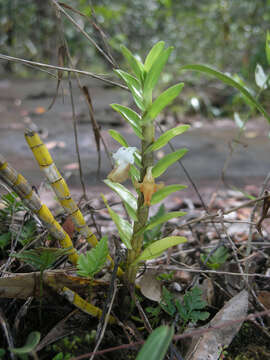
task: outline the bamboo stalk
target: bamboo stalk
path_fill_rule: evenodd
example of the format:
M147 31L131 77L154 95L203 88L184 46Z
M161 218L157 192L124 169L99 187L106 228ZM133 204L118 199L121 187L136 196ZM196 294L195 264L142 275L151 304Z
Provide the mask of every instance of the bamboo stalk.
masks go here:
M58 170L46 146L42 141L37 133L31 130L26 129L25 133L25 137L28 144L33 153L34 156L39 165L40 168L44 173L46 177L53 189L60 203L67 213L71 218L74 224L75 228L86 240L89 243L94 247L97 245L98 241L96 237L87 225L83 216L80 210L74 200L72 198L68 186Z
M54 217L46 205L42 204L38 196L32 189L32 188L26 179L20 174L11 166L8 163L0 153L0 177L12 190L16 192L23 202L40 220L47 229L52 236L59 241L62 248L72 248L72 252L69 256L69 260L75 265L78 259L78 255L76 250L73 246L72 242L68 234L64 230Z
M40 272L23 273L9 274L5 277L0 278L0 298L15 298L26 299L29 297L40 297L40 286L41 276ZM77 292L83 292L88 291L90 285L94 292L96 287L104 286L108 286L109 282L104 282L99 280L95 280L79 277L74 273L69 273L64 269L56 270L45 270L43 274L43 280L45 287L44 297L46 296L49 288L53 288L56 292L65 287Z
M97 245L98 241L96 237L90 229L86 223L84 217L79 208L71 196L68 186L58 170L46 146L42 141L37 133L31 130L26 129L25 133L25 137L28 144L40 168L44 173L46 177L53 189L60 203L64 209L70 217L74 224L75 228L86 240L93 248ZM111 263L112 268L113 266L113 261L110 255L108 255L108 259ZM120 268L118 271L118 275L122 275L123 272Z
M102 314L102 310L99 308L91 304L85 300L75 292L70 289L66 287L63 287L63 289L59 291L59 294L63 296L72 304L77 307L84 312L94 317L96 317L101 318ZM109 319L109 323L112 324L116 322L115 318L110 315Z

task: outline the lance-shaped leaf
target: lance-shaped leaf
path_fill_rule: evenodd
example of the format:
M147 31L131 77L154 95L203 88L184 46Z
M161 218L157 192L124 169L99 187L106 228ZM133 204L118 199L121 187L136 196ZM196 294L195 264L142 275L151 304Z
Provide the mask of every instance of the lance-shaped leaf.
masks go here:
M184 148L179 150L178 150L169 154L165 156L160 160L159 160L153 168L152 170L152 174L154 178L158 177L165 172L167 168L182 157L188 150Z
M109 129L109 133L113 139L117 141L118 143L124 147L129 147L129 145L125 139L118 131L111 129Z
M184 237L178 236L169 236L171 237L166 237L160 240L158 240L152 243L147 247L145 249L136 259L132 264L133 265L137 264L139 262L148 260L153 259L159 256L166 250L169 248L182 243L186 242L188 240Z
M134 181L139 182L140 178L140 171L133 165L131 165L130 170L130 174L132 178L134 184ZM136 163L136 158L135 161Z
M136 212L137 210L137 202L135 196L126 188L121 184L119 183L113 182L108 179L107 179L103 182L118 194L121 199L125 204L127 210L130 217L135 221L137 220Z
M269 66L270 64L270 35L269 31L267 31L266 40L266 49L265 47L266 52L266 56L268 64Z
M26 342L24 346L19 348L10 348L11 352L15 354L22 355L29 354L33 351L34 351L40 340L41 335L40 332L36 331L32 331L28 336Z
M171 185L164 187L156 192L157 193L154 193L151 199L151 205L157 204L157 203L161 201L172 193L183 189L188 187L188 186L175 184L176 185Z
M92 248L89 252L88 250L85 254L81 254L78 259L77 267L78 269L77 273L81 276L88 277L92 277L98 272L102 269L106 262L108 254L109 254L108 245L108 240L107 236L104 236L98 243L95 248Z
M142 95L142 91L141 86L139 82L136 78L129 74L124 71L117 69L118 70L114 70L126 83L132 94L135 102L138 107L143 111L144 111L143 99Z
M162 51L164 47L165 43L164 41L159 41L158 43L154 45L148 54L145 61L144 65L145 71L147 71L148 72L151 68L156 59L158 58Z
M144 83L144 93L145 97L149 97L149 94L151 94L155 86L164 67L174 47L170 47L165 50L161 52L152 65L150 70L147 74Z
M141 123L141 118L136 112L129 108L121 105L119 104L111 104L111 106L115 111L119 112L122 116L132 127L135 133L139 138L143 139L143 136L141 130L140 121Z
M154 151L158 150L167 144L170 140L176 136L181 134L188 130L191 127L188 125L181 125L167 131L160 136L149 148L147 148L146 152Z
M137 78L142 80L144 76L144 69L143 65L130 51L130 50L123 45L120 46L121 50L129 65L133 71Z
M106 199L102 193L101 195L103 200L108 210L110 215L116 226L120 237L121 239L128 249L132 249L131 245L132 229L132 228L129 222L125 220L112 210L108 204Z
M159 360L163 360L165 356L169 346L172 340L174 333L173 327L164 326L160 326L152 332L139 352L135 360L144 360L148 359Z
M153 103L148 111L147 116L148 118L153 119L168 105L177 97L183 88L184 84L185 83L179 83L169 88L160 95L158 97Z
M156 220L151 222L146 226L145 230L150 230L157 226L158 225L168 221L173 218L180 217L186 215L186 212L177 211L175 212L171 212L167 213L160 217Z
M210 67L205 65L193 64L189 64L180 68L180 71L185 70L193 70L202 72L208 75L214 76L215 77L220 80L226 84L231 86L237 89L241 92L243 96L247 98L252 105L256 107L259 112L270 122L270 117L267 113L263 107L256 99L247 89L237 82L230 76L226 75L221 72L214 69Z

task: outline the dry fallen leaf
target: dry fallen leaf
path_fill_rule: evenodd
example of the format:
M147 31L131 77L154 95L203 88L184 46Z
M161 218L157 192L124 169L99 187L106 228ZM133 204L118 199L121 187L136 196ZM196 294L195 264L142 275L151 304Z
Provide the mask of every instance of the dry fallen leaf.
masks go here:
M266 309L270 309L270 291L263 290L263 291L258 292L258 298L260 302L264 305Z
M207 326L200 328L202 329L213 326L214 327L219 327L213 331L204 333L204 334L198 337L193 337L192 342L189 348L187 356L184 358L187 360L218 360L222 349L230 344L242 325L243 321L222 327L223 324L229 321L232 321L243 318L247 315L248 305L248 291L243 290L228 301L210 322Z
M154 270L148 270L140 277L139 286L140 284L140 289L143 295L147 298L153 301L159 302L161 301L162 293L162 289L161 282L156 279L159 273Z

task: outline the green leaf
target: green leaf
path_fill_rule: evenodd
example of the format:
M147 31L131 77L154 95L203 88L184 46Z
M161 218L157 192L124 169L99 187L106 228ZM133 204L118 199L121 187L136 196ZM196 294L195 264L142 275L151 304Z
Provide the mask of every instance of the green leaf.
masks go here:
M23 355L24 354L28 354L34 351L40 340L41 335L40 332L36 331L32 332L28 335L26 342L24 346L19 348L10 348L10 352L11 351L15 354Z
M142 80L144 75L144 69L143 64L141 64L139 60L130 52L130 50L123 45L120 46L120 47L123 54L127 61L129 65L133 71L137 78Z
M150 117L150 119L155 119L158 114L178 96L182 89L184 85L184 83L179 83L169 88L160 95L158 97L153 103L148 111L147 116L147 118Z
M269 31L267 31L266 40L266 46L265 48L266 52L266 56L268 64L269 66L270 64L270 35Z
M177 310L181 318L185 323L189 320L190 316L190 315L187 308L186 308L183 303L182 305L179 301L180 300L176 300L175 303L175 304L177 308Z
M163 360L166 354L168 348L172 340L174 333L173 327L164 326L160 326L152 332L139 352L135 360L145 360L149 359L154 360Z
M193 64L189 64L184 66L180 68L180 71L185 70L193 70L202 72L208 75L212 75L226 84L227 84L239 90L242 94L245 97L249 100L252 105L256 107L259 112L261 112L264 117L270 122L270 117L259 102L256 99L248 90L237 82L230 76L226 75L221 72L214 69L208 66L204 65Z
M119 235L121 239L128 249L132 249L131 245L132 229L132 228L129 222L125 220L112 210L108 204L106 199L102 193L101 195L103 200L108 210L110 215L116 226L118 230Z
M160 303L161 308L171 316L172 316L175 314L176 308L174 304L174 300L173 295L169 292L165 286L163 286L162 291L162 299Z
M163 147L173 138L183 133L189 129L191 127L188 125L181 125L167 131L160 136L148 149L147 147L146 153L158 150Z
M117 131L112 129L109 129L109 133L113 139L117 141L118 143L124 147L129 147L129 145L122 135Z
M187 292L184 296L184 300L182 304L177 300L176 300L175 304L177 308L179 314L182 320L186 323L191 320L194 324L195 323L200 320L206 320L209 316L211 314L207 313L209 312L199 311L203 309L207 306L207 304L202 298L202 291L199 287L194 287L193 289Z
M206 264L208 267L214 270L216 270L223 264L224 264L229 256L229 253L227 248L223 246L220 246L208 259L207 263ZM201 254L200 257L203 263L204 263L207 258L208 254L207 253L205 254Z
M187 308L189 311L194 310L199 310L205 308L207 304L202 298L202 291L200 288L196 287L194 287L184 295L184 303Z
M153 243L152 243L147 247L143 251L136 259L133 263L132 265L134 265L139 262L148 260L153 259L159 256L166 250L169 248L182 243L186 242L188 240L184 237L178 236L169 236L171 237L166 237L160 240L158 240Z
M108 240L107 236L104 236L98 243L95 248L92 248L89 252L88 250L85 254L81 254L78 259L77 268L77 272L80 276L91 277L92 277L98 272L102 269L106 262L107 257L109 253L108 246Z
M131 176L132 179L138 182L139 182L140 178L140 171L133 165L131 165L130 168L129 172ZM135 160L136 162L136 159Z
M186 215L186 212L177 211L175 212L171 212L167 213L160 217L156 220L155 221L151 221L146 227L145 230L150 230L154 228L156 226L165 222L169 221L169 220L174 218L179 217Z
M34 240L36 232L36 222L32 217L30 220L26 221L24 225L20 234L19 241L22 245L25 245L29 243L33 240Z
M137 79L131 75L121 70L117 69L118 70L114 70L126 83L131 92L135 102L139 109L141 109L143 112L145 108L144 108L142 92L141 86Z
M174 47L170 47L165 50L158 56L152 65L150 70L147 74L144 83L144 97L149 98L156 84L165 65Z
M12 236L11 232L7 232L0 235L0 247L2 251L6 246L10 244L11 240L11 234Z
M161 224L159 224L150 230L147 230L143 231L144 239L144 245L146 245L146 246L153 242L157 240L162 236L161 231L163 224L162 222ZM153 216L149 219L149 223L157 221L160 218L166 213L165 207L162 203L159 208L155 215Z
M176 185L170 185L163 188L154 193L151 199L151 205L157 204L157 203L161 201L172 193L183 189L188 187L188 186L175 184Z
M141 132L141 127L140 122L141 124L141 118L136 112L129 108L118 104L111 104L111 107L116 111L121 114L126 121L131 125L136 135L141 139L143 139L142 130Z
M209 316L210 314L209 312L201 311L192 311L191 315L190 316L192 323L195 323L200 320L202 321L206 320Z
M153 168L152 170L152 174L154 178L158 177L164 173L168 167L178 160L183 157L188 150L184 148L179 150L178 150L169 154L165 156L160 160L159 160Z
M263 89L263 90L267 88L267 76L264 71L261 65L259 64L257 64L255 70L255 80L256 84L259 88Z
M155 44L149 52L146 58L144 65L145 70L148 72L151 68L156 59L158 58L162 51L165 45L165 43L164 41L160 41L156 44Z
M137 221L137 215L136 217L137 207L137 201L134 195L126 188L121 184L114 182L113 182L108 179L107 179L103 182L118 194L121 199L125 204L130 217L135 221Z
M72 247L67 248L63 249L57 248L51 248L39 247L41 248L37 248L29 250L24 250L22 253L11 255L27 263L40 270L44 270L52 266L54 262L58 260L59 258L63 256L70 255L72 251Z

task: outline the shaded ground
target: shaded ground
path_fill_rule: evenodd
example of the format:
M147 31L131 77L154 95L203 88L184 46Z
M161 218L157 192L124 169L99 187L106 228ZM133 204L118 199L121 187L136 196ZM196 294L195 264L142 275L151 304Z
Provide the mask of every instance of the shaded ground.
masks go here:
M74 139L72 117L68 85L65 81L53 108L48 112L43 111L48 108L55 93L56 83L52 80L46 80L2 79L0 83L0 151L11 163L15 168L23 173L33 184L38 185L43 178L24 139L23 132L25 127L30 126L39 131L44 141L48 146L59 168L65 175L71 188L77 189L80 185ZM190 131L174 140L173 144L176 148L185 147L190 149L183 161L192 178L201 188L212 187L218 184L224 163L230 151L229 143L237 134L237 129L232 121L226 119L217 121L215 125L206 119L198 118L183 119L183 123L190 122L192 127ZM227 180L242 187L247 184L258 184L265 176L269 170L269 156L270 144L267 136L266 121L262 119L251 120L241 143L237 147L226 173ZM118 145L107 133L108 129L114 127L123 134L131 146L138 146L137 138L132 134L128 126L110 109L109 104L116 102L128 104L130 100L129 95L122 90L105 87L100 81L84 79L84 83L89 87L92 98L96 118L102 129L102 133L110 151L117 149ZM73 88L78 126L80 152L82 160L86 187L100 186L100 180L96 178L97 160L96 148L88 115L88 111L83 98L74 82ZM186 178L181 168L176 163L170 170L163 179L168 183L187 183ZM110 163L102 149L101 179L105 178L110 169ZM173 126L170 116L166 126ZM157 154L162 157L162 152Z

